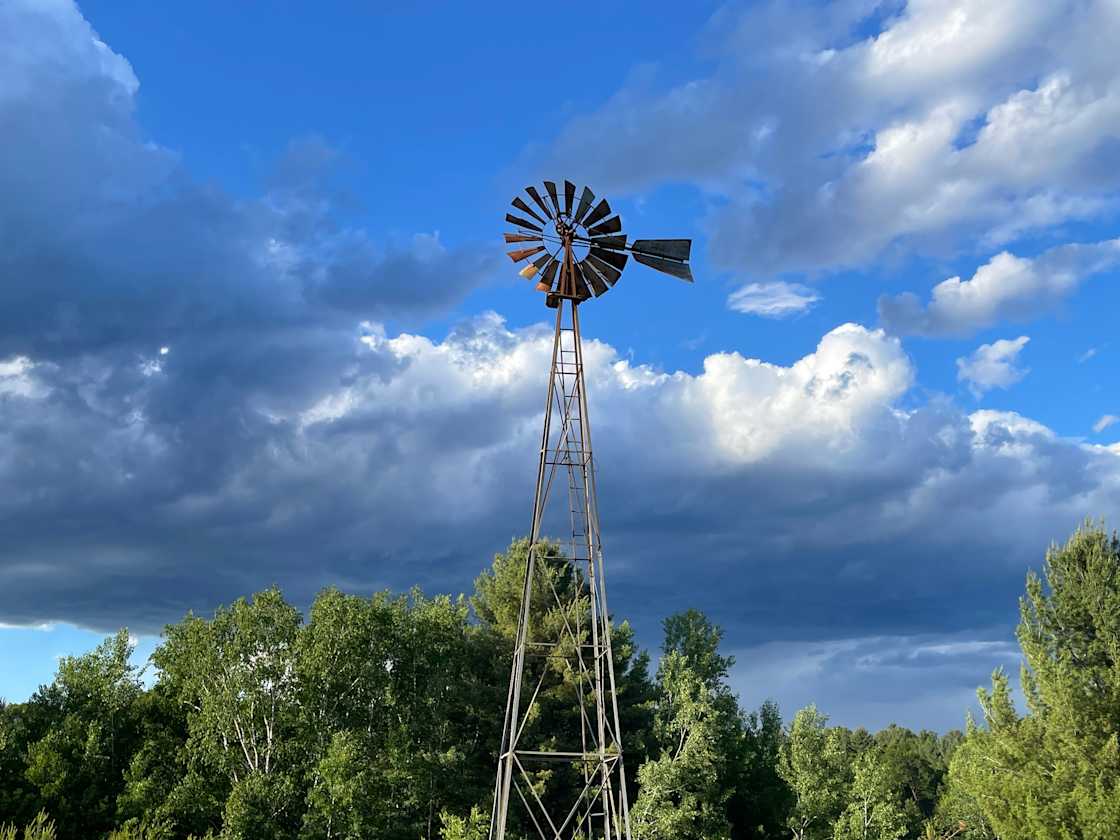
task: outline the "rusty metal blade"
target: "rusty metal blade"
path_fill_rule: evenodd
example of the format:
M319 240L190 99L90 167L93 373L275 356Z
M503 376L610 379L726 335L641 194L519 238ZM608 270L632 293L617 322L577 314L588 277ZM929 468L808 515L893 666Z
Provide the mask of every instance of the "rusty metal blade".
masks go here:
M685 263L652 256L636 251L633 255L636 261L662 272L679 278L687 282L694 282L689 266Z
M512 205L538 221L543 225L546 224L545 218L543 218L536 212L525 202L519 197L515 197L512 201Z
M509 214L508 213L504 219L514 225L539 232L543 232L543 228L522 218Z
M572 262L572 266L573 270L572 275L572 286L571 293L578 299L583 300L591 297L591 292L584 277L579 263Z
M585 260L611 285L615 284L621 276L621 271L612 266L600 259L592 253L589 253Z
M525 190L542 211L550 220L554 217L551 211L547 206L540 195L535 186L528 186Z
M604 198L581 223L586 227L590 227L609 215L611 211L609 204Z
M594 244L590 249L590 254L613 266L621 272L625 267L627 260L627 255L604 249L597 248Z
M576 186L571 182L565 179L564 188L565 212L571 217L575 207L575 198Z
M612 236L600 236L595 238L592 244L603 248L607 248L615 250L622 250L626 249L626 235L614 235Z
M560 214L560 207L558 199L556 183L549 181L543 181L544 185L549 196L551 202L557 214Z
M526 279L530 279L540 272L550 261L554 261L554 258L548 254L544 254L519 271L519 274Z
M596 297L608 291L609 287L604 278L597 272L592 264L586 259L580 263L581 270L585 279L591 287Z
M618 233L622 228L620 216L614 216L605 221L589 229L588 232L592 237Z
M547 284L548 288L541 291L546 291L552 288L559 266L559 262L554 259L544 268L540 283Z
M520 249L509 252L507 254L514 263L519 262L524 259L545 250L544 246L542 245L531 248Z
M591 190L585 186L582 193L573 221L580 224L584 215L588 212L595 197Z
M682 262L690 260L691 239L660 239L658 240L635 240L628 249L635 253L641 253L657 257L661 257Z
M509 233L504 233L504 239L506 244L510 244L519 242L538 241L542 241L542 236L531 234Z

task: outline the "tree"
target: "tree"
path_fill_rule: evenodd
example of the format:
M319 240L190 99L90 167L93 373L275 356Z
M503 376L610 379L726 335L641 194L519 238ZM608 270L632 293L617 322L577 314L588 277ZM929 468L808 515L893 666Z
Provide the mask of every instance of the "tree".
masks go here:
M29 702L40 733L27 745L25 774L40 802L58 821L58 834L61 839L93 837L108 831L114 824L116 798L123 785L123 773L138 742L138 701L142 694L141 671L129 662L132 651L128 631L124 628L84 656L62 658L53 684L41 688Z
M847 795L847 806L835 823L833 834L835 840L898 840L907 834L907 819L898 802L895 790L897 782L891 775L878 750L872 747L859 754L854 763L852 783Z
M766 700L758 710L744 716L742 725L743 745L736 787L729 808L734 836L752 840L766 840L787 836L786 821L794 800L790 787L781 776L778 769L785 735L778 707L773 701Z
M658 683L662 700L656 730L662 754L639 767L639 794L633 810L636 834L644 840L711 840L730 837L730 826L725 809L731 793L719 773L725 762L718 749L721 738L719 714L711 690L700 677L690 670L683 655L675 651L666 655L659 669Z
M44 734L50 725L42 709L30 703L12 704L0 700L0 819L10 820L13 826L28 823L42 805L37 790L26 778L26 759L29 744Z
M217 610L210 621L192 615L165 629L164 642L152 657L160 669L159 684L185 708L188 734L186 766L191 770L167 796L184 806L184 794L216 787L230 790L223 809L226 837L293 836L298 823L300 795L293 798L306 754L300 738L307 732L300 724L295 661L301 616L274 588Z
M887 775L892 781L896 800L901 804L907 819L907 834L911 836L919 834L928 820L934 816L937 803L942 794L948 770L949 756L962 736L958 730L942 738L932 731L924 730L917 734L906 728L892 724L874 735L874 745L878 752L878 760L885 765Z
M811 705L797 712L792 722L788 737L781 750L779 772L793 792L794 804L786 823L796 840L818 840L832 836L832 826L843 810L851 777L850 758L845 735L840 729L827 729L827 718Z
M1017 636L1025 658L1020 677L1030 714L1021 718L1014 707L1008 677L999 670L993 677L991 691L979 691L985 726L970 725L966 739L953 758L950 773L960 792L976 804L998 837L1092 840L1116 837L1120 826L1120 540L1088 522L1063 546L1050 548L1045 559L1045 583L1033 572L1027 578L1026 595L1021 600Z
M639 794L633 810L637 836L652 840L675 838L694 838L706 840L731 836L732 827L728 811L742 768L742 723L737 700L725 682L734 659L718 654L722 632L695 609L669 617L664 623L665 635L657 678L657 705L654 727L654 740L660 753L639 768Z

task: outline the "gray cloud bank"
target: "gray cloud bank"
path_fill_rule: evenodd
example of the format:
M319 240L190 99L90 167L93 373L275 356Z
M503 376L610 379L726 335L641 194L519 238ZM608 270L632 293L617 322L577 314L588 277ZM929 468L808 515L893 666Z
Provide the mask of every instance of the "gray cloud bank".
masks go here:
M249 396L231 397L219 374L210 388L186 387L203 405L181 400L177 354L124 362L88 360L79 365L27 360L7 368L2 406L5 564L0 574L0 618L11 623L69 619L104 627L125 617L147 626L277 580L302 599L327 582L360 589L386 585L467 583L489 552L523 529L550 337L542 327L511 332L493 315L465 325L442 343L411 334L355 336L349 357L307 394L275 396L266 383ZM611 347L595 342L587 350L612 574L647 618L683 603L705 604L734 629L737 639L808 638L874 632L953 630L995 623L1007 613L1026 567L1085 514L1116 509L1120 461L1109 449L1070 442L1016 414L984 411L965 414L947 402L902 409L916 372L895 338L849 324L827 334L815 351L787 368L726 353L708 356L701 374L668 374L628 363Z

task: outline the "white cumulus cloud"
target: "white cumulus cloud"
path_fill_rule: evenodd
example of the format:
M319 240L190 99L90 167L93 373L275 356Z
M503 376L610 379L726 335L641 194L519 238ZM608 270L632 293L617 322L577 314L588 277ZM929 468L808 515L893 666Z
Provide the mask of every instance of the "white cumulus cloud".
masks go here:
M1098 434L1120 421L1120 417L1110 414L1106 414L1097 420L1092 427L1094 432Z
M1030 340L1028 336L1021 336L1015 340L1005 339L982 345L968 357L957 359L958 380L967 383L974 396L979 397L989 390L996 388L1005 389L1018 382L1026 376L1030 369L1017 366L1018 355Z
M783 318L806 311L821 299L814 290L804 285L780 281L760 283L749 283L742 286L728 297L727 306L734 311L771 318Z
M951 335L967 335L1006 320L1022 320L1046 310L1073 292L1087 278L1120 265L1120 238L1095 243L1062 245L1051 249L1034 258L1022 258L1005 251L997 254L977 269L971 278L952 277L936 285L927 304L923 305L917 296L910 293L879 299L879 317L892 333L934 336ZM1093 356L1094 350L1082 359Z

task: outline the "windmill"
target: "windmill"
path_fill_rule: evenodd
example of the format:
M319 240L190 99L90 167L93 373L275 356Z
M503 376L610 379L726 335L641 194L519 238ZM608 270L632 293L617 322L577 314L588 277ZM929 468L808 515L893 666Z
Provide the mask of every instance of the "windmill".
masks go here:
M557 310L531 527L491 818L490 840L505 840L507 827L515 824L514 833L535 831L543 840L564 840L575 837L630 840L629 808L606 592L578 310L580 304L616 285L631 255L637 262L691 283L689 239L627 240L620 218L585 186L578 196L575 184L565 180L562 199L554 182L543 181L545 197L532 185L514 199L505 220L518 229L504 236L515 264L531 259L519 272L544 293L546 306ZM567 523L571 532L563 547L567 560L560 578L542 535L542 525L554 485L567 479ZM539 707L544 697L560 697L572 705L567 717L551 712L552 721L542 720ZM569 796L550 795L547 779L555 777L566 766ZM545 602L552 620L537 614Z

